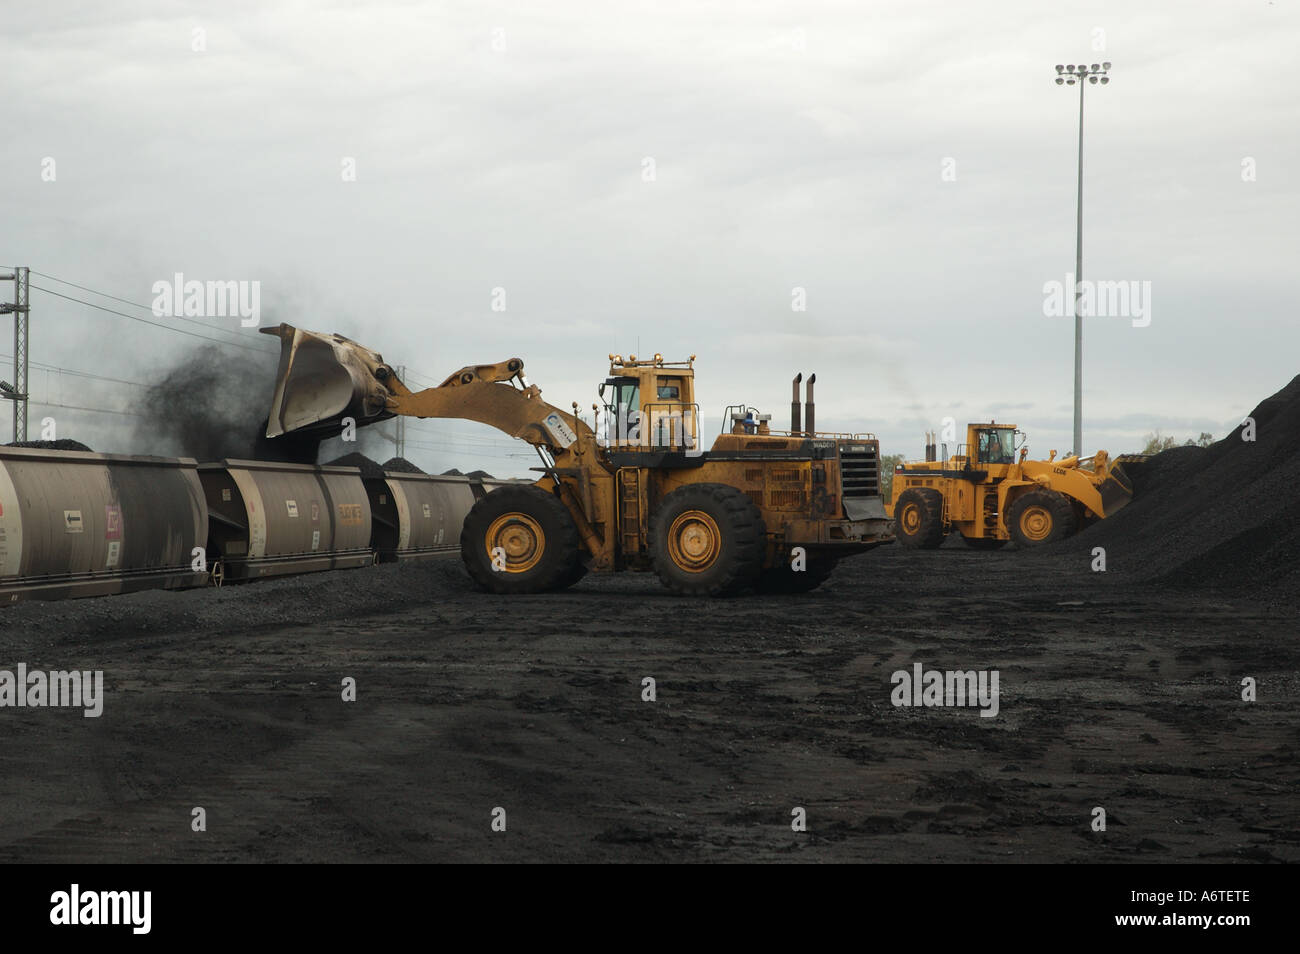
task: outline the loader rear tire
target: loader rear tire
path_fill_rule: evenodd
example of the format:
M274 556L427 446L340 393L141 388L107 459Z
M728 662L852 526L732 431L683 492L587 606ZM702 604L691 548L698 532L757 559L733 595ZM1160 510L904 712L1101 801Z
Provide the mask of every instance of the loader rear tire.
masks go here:
M900 543L913 548L934 549L941 545L945 537L942 521L942 497L939 492L931 489L913 488L901 493L894 509L896 536Z
M1072 500L1059 492L1048 490L1035 490L1024 494L1016 499L1007 510L1006 523L1013 540L1022 548L1030 548L1058 541L1074 534L1077 528L1077 520Z
M460 540L462 559L472 579L482 589L499 594L528 594L563 588L577 581L583 573L577 528L565 505L554 495L535 486L508 486L495 489L476 502L465 519Z
M701 483L683 487L668 494L657 507L650 522L648 542L655 570L662 583L675 594L693 596L725 596L737 593L757 583L762 565L766 543L766 532L761 513L746 493L723 484Z

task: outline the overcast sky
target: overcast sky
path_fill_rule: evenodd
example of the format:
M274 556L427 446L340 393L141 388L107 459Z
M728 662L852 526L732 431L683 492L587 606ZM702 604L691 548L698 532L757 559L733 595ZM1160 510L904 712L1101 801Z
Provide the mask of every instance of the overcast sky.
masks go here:
M1071 446L1073 319L1043 315L1044 285L1074 269L1078 91L1054 85L1054 64L1113 61L1109 86L1087 87L1084 278L1151 283L1150 326L1104 317L1085 322L1085 450L1135 451L1154 429L1180 437L1222 433L1300 370L1300 326L1295 317L1300 112L1294 79L1300 18L1292 1L1064 3L1015 2L481 3L116 2L6 4L0 56L6 134L0 160L4 223L0 260L147 305L160 278L261 281L263 320L345 333L436 381L464 365L520 356L551 403L591 405L611 351L697 356L699 400L714 432L724 405L748 402L786 421L793 372L818 373L818 427L878 432L886 451L919 455L925 428L992 417L1021 425L1034 455ZM198 341L32 291L32 361L147 383ZM477 425L417 422L407 456L426 467L523 474L534 458ZM37 399L124 409L133 388L32 370ZM123 417L32 407L32 421L55 412L63 435L112 451ZM264 347L272 343L231 319L207 319ZM32 284L88 299L88 294L34 275ZM0 362L11 354L8 319L0 319ZM793 289L806 289L807 311L792 311ZM505 288L506 311L493 312L493 288ZM147 317L143 310L95 297L98 303Z

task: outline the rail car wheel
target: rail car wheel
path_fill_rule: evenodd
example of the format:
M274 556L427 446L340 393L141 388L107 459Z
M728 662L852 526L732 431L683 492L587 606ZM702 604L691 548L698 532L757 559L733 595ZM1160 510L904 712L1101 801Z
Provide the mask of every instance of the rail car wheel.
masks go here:
M755 583L761 570L766 542L765 526L759 509L744 492L726 485L703 483L679 488L666 496L654 512L649 529L649 545L657 575L666 587L681 595L714 596L731 595Z
M900 494L895 510L895 528L898 541L912 548L933 549L941 545L945 536L942 521L943 500L938 491L922 488L911 488Z
M462 559L471 577L482 589L501 594L535 593L565 587L577 581L585 571L581 563L577 528L563 503L555 496L535 486L505 486L492 491L476 502L465 519L460 540Z
M1060 493L1049 490L1034 490L1019 496L1008 508L1006 520L1008 529L1018 546L1029 548L1053 542L1071 536L1077 528L1076 515L1070 499Z

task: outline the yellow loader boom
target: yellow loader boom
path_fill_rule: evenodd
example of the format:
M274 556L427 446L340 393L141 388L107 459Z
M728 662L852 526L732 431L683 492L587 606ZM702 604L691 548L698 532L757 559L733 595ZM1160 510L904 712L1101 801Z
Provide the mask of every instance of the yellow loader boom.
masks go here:
M267 428L267 438L297 431L332 436L342 431L346 417L363 427L400 414L424 418L465 418L494 426L514 437L563 455L581 436L592 438L591 429L574 416L548 404L540 398L540 389L527 383L519 357L495 364L468 366L452 374L440 386L412 393L382 356L341 335L327 335L283 325L261 331L281 338L281 355Z

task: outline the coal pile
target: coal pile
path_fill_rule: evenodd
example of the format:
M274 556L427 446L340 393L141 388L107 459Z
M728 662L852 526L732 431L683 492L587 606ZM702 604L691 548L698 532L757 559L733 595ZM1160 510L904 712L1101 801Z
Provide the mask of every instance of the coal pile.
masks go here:
M384 467L372 459L358 452L353 452L327 462L327 466L336 466L359 467L363 478L382 478L384 474Z
M1206 448L1182 447L1161 453L1135 471L1135 497L1127 507L1079 535L1070 546L1079 548L1106 547L1109 571L1169 586L1221 591L1226 595L1263 595L1273 599L1300 596L1300 480L1300 379L1299 375L1283 389L1257 406L1249 416L1255 424L1252 436L1243 424L1222 440Z
M369 457L358 452L351 452L327 462L327 466L343 466L358 467L361 471L363 477L383 477L386 471L402 473L424 474L425 472L409 461L400 457L393 457L381 464Z
M78 441L67 439L60 439L56 440L33 440L18 442L11 442L5 445L9 447L34 448L51 450L92 452L92 448Z
M424 474L424 471L409 461L403 458L395 456L386 461L382 466L385 471L420 474Z
M448 476L467 477L473 479L496 479L493 475L481 469L472 471L466 474L455 468L442 472L441 476Z
M1134 487L1135 498L1144 496L1176 481L1184 470L1195 466L1202 461L1207 449L1196 445L1187 445L1169 449L1142 462L1123 464L1125 471L1131 479Z

